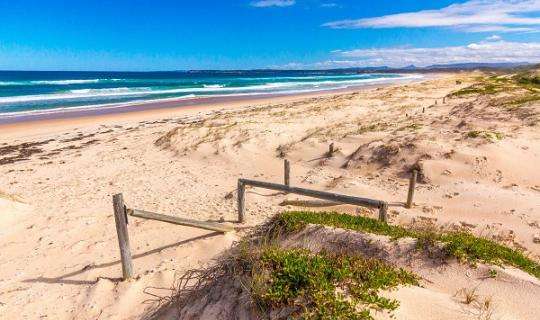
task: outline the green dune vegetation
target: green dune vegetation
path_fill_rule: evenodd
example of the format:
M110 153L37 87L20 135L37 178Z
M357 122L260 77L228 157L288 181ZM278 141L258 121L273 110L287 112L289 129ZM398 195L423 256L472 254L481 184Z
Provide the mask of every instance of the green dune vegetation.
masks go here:
M216 293L230 297L230 288L236 288L233 295L247 296L253 313L258 318L287 319L293 318L306 319L355 319L374 320L374 311L391 313L401 305L397 299L388 298L380 293L404 286L422 286L420 277L410 271L373 257L368 257L345 250L330 251L324 249L317 252L284 244L284 240L300 233L310 225L344 229L359 233L386 236L390 242L406 238L415 240L417 252L428 254L436 250L443 253L443 259L455 259L474 268L477 263L514 266L540 279L540 265L526 256L523 252L502 245L494 241L463 232L447 232L434 230L416 229L392 225L367 217L331 212L287 211L278 215L243 240L217 264L208 269L192 271L182 278L182 283L174 297L168 301L168 306L174 305L181 314L192 307L194 298L203 301L208 297L216 298ZM497 271L489 269L489 278L497 277ZM196 285L189 286L184 285L196 278ZM325 239L305 239L301 241L328 241Z
M481 262L502 265L510 265L521 269L540 279L540 264L530 259L522 252L497 243L495 241L475 236L465 232L438 232L434 230L409 229L401 226L393 226L374 219L361 216L354 216L332 212L317 212L297 211L295 212L285 212L277 217L277 229L272 232L294 232L304 227L308 224L316 224L388 236L394 239L407 237L416 239L418 249L425 249L438 243L442 244L445 253L450 257L455 257L462 261L475 262Z
M376 259L367 259L360 256L353 256L324 252L315 254L305 249L285 249L277 247L267 247L255 255L250 254L242 256L248 264L247 271L252 274L251 286L253 298L262 312L267 313L274 308L296 307L298 315L305 319L372 319L370 311L373 308L380 310L395 310L399 305L399 301L378 295L380 291L390 289L404 284L417 285L418 281L415 275L400 268L394 267Z
M454 92L450 95L454 97L475 94L488 94L488 95L500 93L519 93L519 97L514 97L509 101L503 101L507 104L523 104L529 102L540 100L540 75L537 69L533 69L510 74L507 73L481 76L476 79L476 82L469 86Z

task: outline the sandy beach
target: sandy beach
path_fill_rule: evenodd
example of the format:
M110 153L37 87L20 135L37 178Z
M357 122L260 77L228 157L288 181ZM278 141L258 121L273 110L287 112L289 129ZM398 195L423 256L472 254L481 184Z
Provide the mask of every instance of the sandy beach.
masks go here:
M433 75L421 80L333 92L212 102L173 108L148 109L144 111L5 124L0 128L0 319L140 319L161 297L168 296L177 276L191 268L207 265L243 236L245 230L224 234L129 217L129 227L136 279L122 282L111 195L122 193L128 206L175 216L202 220L233 222L237 219L235 193L238 177L282 183L284 157L290 161L292 185L389 201L390 224L403 225L433 225L451 230L465 230L526 251L532 259L540 260L540 154L539 105L537 100L518 108L507 108L482 95L451 95L473 84L482 74L478 72ZM480 294L491 297L496 305L493 319L536 319L540 310L535 301L540 293L539 279L510 268L501 271L505 276L486 284L470 268L453 266L446 270L416 270L434 283L393 293L403 301L396 318L411 319L422 310L424 319L479 319L459 303L454 293L465 287L480 286ZM285 200L297 200L298 196L278 194L265 190L247 189L247 230L281 211L298 207L279 205ZM417 168L420 173L413 209L404 209L410 168ZM330 209L375 217L378 212L341 204ZM418 301L418 296L438 306L429 312ZM331 142L339 150L330 157L324 156ZM501 93L496 99L511 99L511 93Z

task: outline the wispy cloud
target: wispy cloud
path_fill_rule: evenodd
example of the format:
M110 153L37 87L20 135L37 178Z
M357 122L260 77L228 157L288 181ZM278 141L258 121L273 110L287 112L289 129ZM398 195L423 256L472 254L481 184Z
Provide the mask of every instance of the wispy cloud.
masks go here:
M251 6L256 7L262 8L269 7L286 7L294 5L297 2L294 0L258 0L260 1L255 1L251 2Z
M463 31L472 32L528 32L538 30L540 26L540 0L474 0L452 5L436 10L426 10L388 15L370 18L343 20L326 23L322 26L333 28L344 28L348 29L361 28L392 28L405 27L409 28L432 27L453 27Z
M456 30L466 32L470 32L479 33L481 32L486 33L490 32L507 33L533 33L540 32L540 28L536 27L518 27L514 26L492 25L483 25L473 26L467 25L469 26L459 26L454 29Z
M497 35L493 35L486 38L487 41L499 41L503 39L499 36Z
M322 3L321 2L320 7L327 8L335 8L340 6L336 3L332 2L327 2L329 3Z
M452 46L432 48L419 48L403 47L345 50L333 51L334 59L310 64L291 64L284 67L307 68L314 68L318 69L331 68L377 66L403 67L408 65L425 66L436 64L465 63L473 62L478 63L502 63L523 62L540 63L540 42L513 42L505 41L500 38L492 36L483 41L462 46Z

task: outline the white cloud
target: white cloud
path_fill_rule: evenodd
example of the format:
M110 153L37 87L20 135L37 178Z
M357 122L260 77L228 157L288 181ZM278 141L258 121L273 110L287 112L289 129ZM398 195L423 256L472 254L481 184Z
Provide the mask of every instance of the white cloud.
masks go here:
M465 26L458 26L454 28L459 31L470 32L488 32L509 33L513 32L526 33L531 33L540 31L537 27L517 27L513 26L493 25L484 25L472 26L469 25Z
M496 38L490 37L489 41L484 41L461 46L452 46L432 48L419 48L403 47L346 50L333 51L334 59L310 64L291 64L285 67L326 69L326 68L364 67L375 66L403 67L408 65L425 66L436 64L465 63L502 63L523 62L540 63L540 42L509 42Z
M499 36L497 35L493 35L486 38L487 41L499 41L503 39Z
M324 3L320 4L320 7L327 8L335 8L340 6L336 3L331 2L329 3Z
M296 3L295 0L261 0L259 1L255 1L251 2L251 6L258 7L285 7L294 5Z
M322 26L333 28L344 28L348 29L361 28L386 28L409 27L455 27L463 31L474 32L491 32L495 31L508 32L536 31L540 26L540 0L473 0L466 2L452 5L436 10L426 10L388 15L378 17L337 21L326 23Z

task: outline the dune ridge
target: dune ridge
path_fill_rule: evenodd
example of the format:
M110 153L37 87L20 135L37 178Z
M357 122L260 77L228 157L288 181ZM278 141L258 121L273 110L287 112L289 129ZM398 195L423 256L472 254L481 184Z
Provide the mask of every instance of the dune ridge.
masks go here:
M244 101L240 107L196 111L157 118L122 119L111 117L101 123L45 128L30 127L0 135L0 201L2 228L0 236L0 314L9 318L106 319L138 319L161 298L170 295L176 278L187 270L206 266L242 237L243 233L225 235L131 218L129 226L137 278L127 282L118 281L121 274L112 213L111 195L121 192L129 205L157 212L202 220L231 221L236 219L235 189L238 177L281 182L283 158L291 160L291 183L298 186L388 200L391 224L434 227L449 230L466 230L522 250L538 262L540 251L540 173L536 168L540 160L540 145L538 89L510 75L464 72L403 84L309 97L293 97L254 104ZM247 226L257 225L281 211L297 207L280 205L284 200L302 202L304 198L248 189ZM465 271L463 266L456 266L455 273L433 275L438 290L432 301L441 311L439 319L451 319L462 305L452 298L452 277ZM428 297L433 291L399 289L394 294L402 303L403 318L425 307L414 303L416 296ZM421 171L413 209L403 208L411 168ZM375 211L340 205L331 210L374 217ZM505 287L492 294L519 294L519 290ZM514 306L509 306L501 317L511 317ZM328 154L329 143L334 143L336 152ZM324 237L342 231L326 231Z

